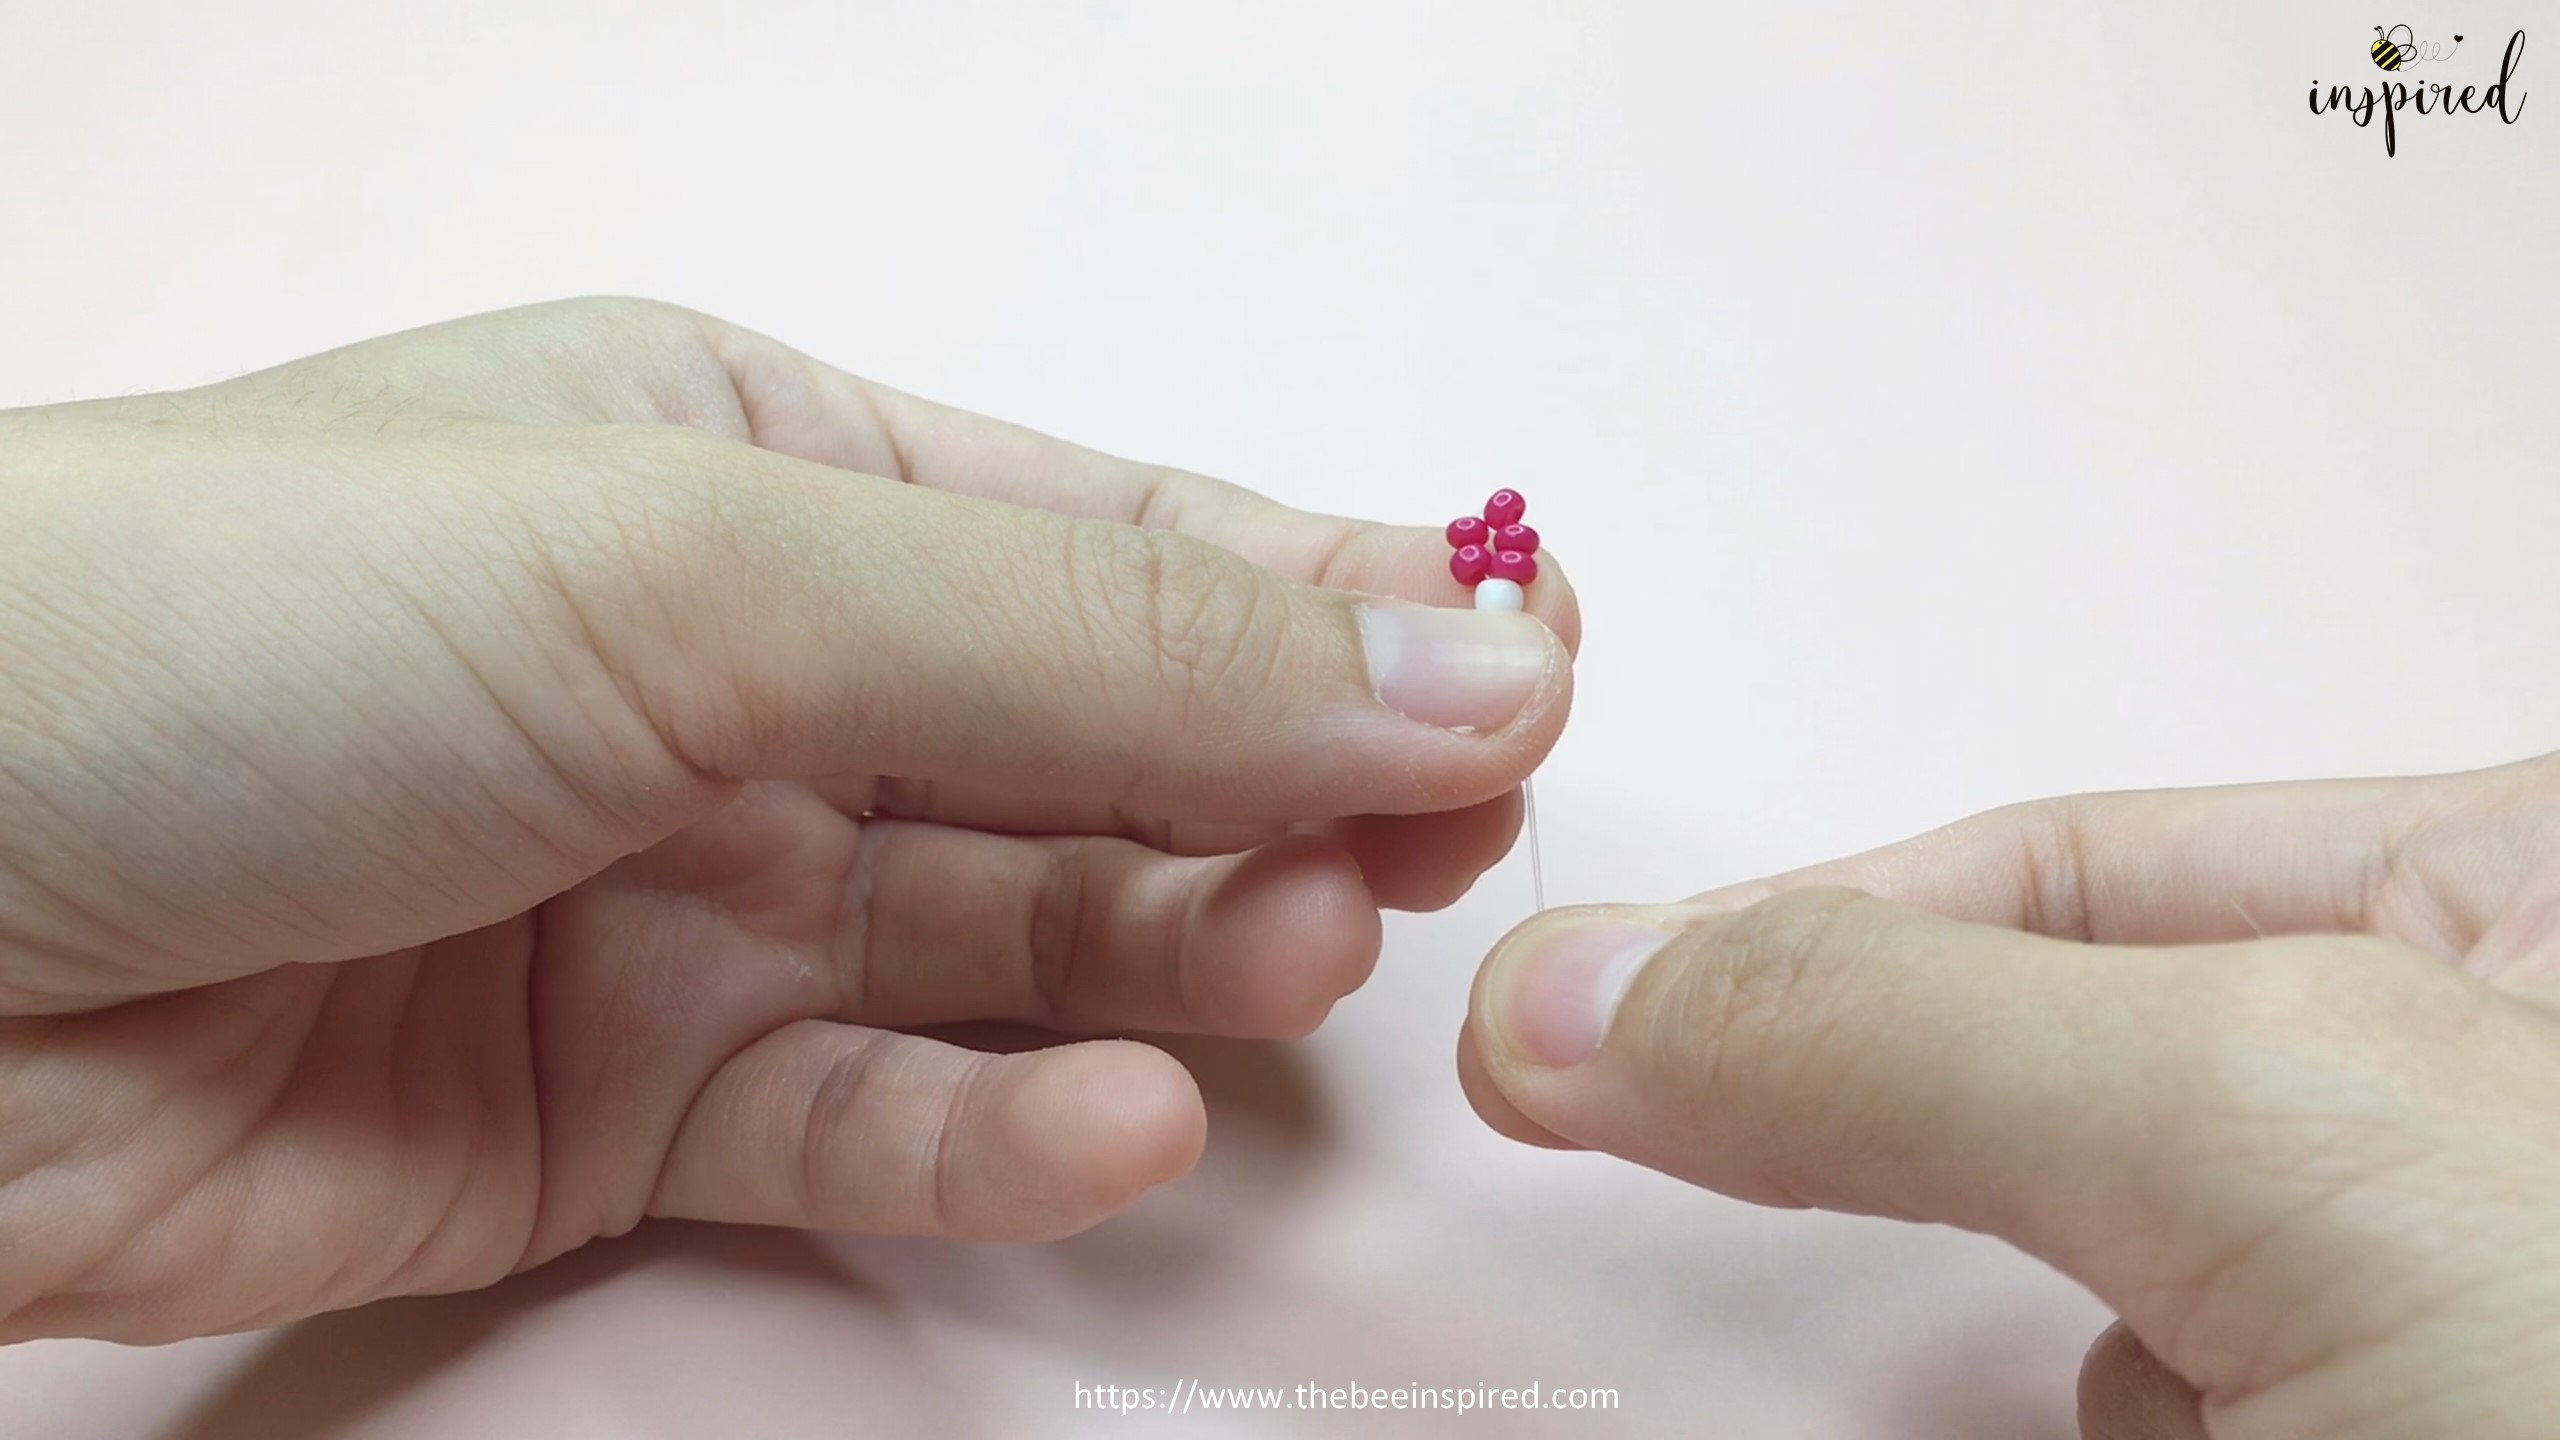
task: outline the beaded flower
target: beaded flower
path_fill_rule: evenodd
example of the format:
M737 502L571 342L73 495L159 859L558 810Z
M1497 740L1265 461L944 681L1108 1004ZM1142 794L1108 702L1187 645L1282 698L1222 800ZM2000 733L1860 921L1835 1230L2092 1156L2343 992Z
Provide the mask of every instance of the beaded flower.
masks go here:
M1460 584L1474 587L1477 609L1521 609L1524 588L1535 580L1539 571L1535 556L1540 541L1536 531L1522 522L1526 500L1517 492L1507 488L1494 492L1479 515L1464 516L1449 523L1445 533L1453 549L1450 570Z

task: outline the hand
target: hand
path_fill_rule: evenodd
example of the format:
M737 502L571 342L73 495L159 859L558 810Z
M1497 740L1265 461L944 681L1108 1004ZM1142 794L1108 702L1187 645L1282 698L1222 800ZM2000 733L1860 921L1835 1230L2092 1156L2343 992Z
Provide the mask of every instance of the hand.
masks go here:
M948 1236L1046 1238L1091 1224L1194 1162L1205 1122L1188 1074L1160 1051L1117 1039L995 1055L907 1031L1011 1021L1065 1033L1301 1034L1365 977L1379 946L1378 908L1444 905L1510 845L1523 779L1564 722L1575 612L1561 579L1540 585L1535 619L1361 599L1357 592L1457 605L1439 534L1313 517L1199 477L1122 462L871 386L704 316L636 302L573 302L413 332L198 391L0 415L0 1338L69 1333L148 1341L265 1324L382 1295L475 1287L653 1215Z
M2084 1282L2122 1316L2083 1369L2082 1426L2091 1440L2355 1440L2549 1436L2560 1403L2560 927L2560 759L2466 776L2079 798L1997 812L1877 853L1664 907L1593 908L1539 916L1507 939L1480 974L1459 1064L1480 1114L1516 1139L1607 1150L1745 1200L1946 1222L2006 1238Z

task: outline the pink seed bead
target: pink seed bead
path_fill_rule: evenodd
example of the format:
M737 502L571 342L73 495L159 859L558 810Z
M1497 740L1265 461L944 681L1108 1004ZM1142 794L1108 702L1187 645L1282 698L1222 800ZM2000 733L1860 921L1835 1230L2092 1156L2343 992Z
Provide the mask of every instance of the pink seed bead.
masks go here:
M1515 550L1502 550L1494 554L1489 569L1490 575L1495 578L1510 580L1525 586L1533 582L1537 578L1538 569L1536 561L1530 554Z
M1515 550L1525 554L1535 554L1539 547L1539 537L1534 529L1523 524L1514 523L1500 527L1490 547L1498 551Z
M1525 500L1515 490L1503 489L1494 493L1485 504L1483 515L1487 522L1497 529L1501 527L1519 523L1525 515Z
M1450 563L1451 572L1460 584L1471 586L1486 578L1494 558L1483 546L1470 544L1454 550Z
M1453 548L1463 548L1467 546L1486 546L1489 542L1491 528L1484 519L1474 516L1465 516L1451 522L1446 529L1446 538Z

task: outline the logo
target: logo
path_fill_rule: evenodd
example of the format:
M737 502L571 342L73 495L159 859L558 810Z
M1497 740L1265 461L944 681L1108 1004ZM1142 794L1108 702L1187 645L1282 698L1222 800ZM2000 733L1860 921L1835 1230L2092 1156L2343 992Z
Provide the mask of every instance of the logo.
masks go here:
M2377 38L2368 49L2374 64L2385 71L2397 71L2409 64L2450 59L2453 47L2429 46L2422 49L2410 27L2404 24L2390 27L2374 26ZM2464 37L2456 33L2452 38L2453 46L2458 46Z
M2495 83L2456 85L2455 81L2404 80L2419 68L2455 62L2464 37L2454 33L2449 40L2431 41L2416 34L2410 25L2373 26L2374 37L2364 49L2372 64L2385 74L2377 83L2365 85L2311 83L2308 106L2313 114L2345 113L2357 128L2369 128L2379 116L2387 156L2397 156L2398 117L2404 111L2437 116L2494 114L2505 124L2514 125L2522 113L2526 94L2512 85L2525 48L2526 34L2520 29L2513 32L2503 50Z

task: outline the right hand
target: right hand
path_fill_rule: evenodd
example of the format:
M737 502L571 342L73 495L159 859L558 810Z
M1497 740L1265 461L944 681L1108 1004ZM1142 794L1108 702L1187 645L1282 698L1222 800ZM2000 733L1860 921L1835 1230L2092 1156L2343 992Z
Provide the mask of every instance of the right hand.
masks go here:
M2006 1238L2087 1284L2123 1318L2092 1352L2082 1378L2082 1423L2089 1440L2546 1440L2560 1432L2560 885L2560 758L2444 778L2085 797L1999 811L1888 849L1664 906L1592 907L1538 916L1506 939L1480 974L1460 1070L1480 1113L1515 1139L1606 1150L1747 1200L1950 1223Z

